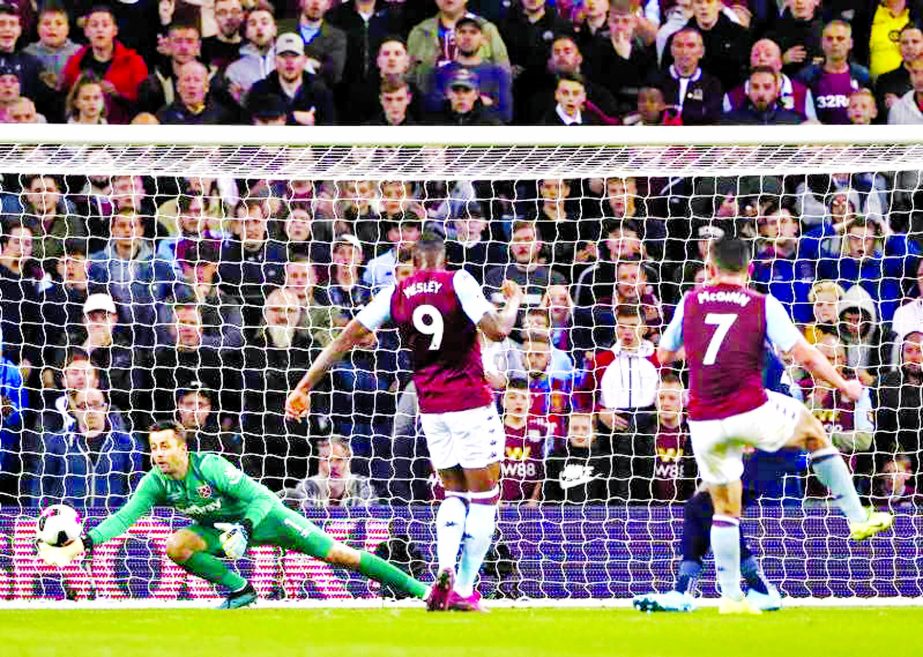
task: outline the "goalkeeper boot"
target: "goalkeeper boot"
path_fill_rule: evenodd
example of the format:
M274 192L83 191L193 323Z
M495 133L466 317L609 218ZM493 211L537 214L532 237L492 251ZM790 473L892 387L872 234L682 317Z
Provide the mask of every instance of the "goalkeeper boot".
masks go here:
M463 597L453 591L449 599L449 603L448 607L450 610L468 612L489 612L481 603L481 594L475 590L471 596Z
M248 606L256 602L258 598L257 593L248 582L244 588L236 592L232 592L217 609L235 609Z
M718 613L722 615L759 615L763 613L759 608L753 605L748 598L733 599L728 597L722 596L719 602Z
M652 593L635 596L632 602L633 607L639 611L651 613L652 612L692 612L695 607L694 598L688 593L674 590L666 593Z
M443 568L437 575L436 579L429 592L426 599L427 611L444 611L448 609L449 602L451 597L454 592L455 574L454 569L450 568Z
M858 523L849 522L850 534L850 538L855 541L861 541L888 529L893 525L894 519L893 513L885 512L876 512L870 506L867 510L868 514L866 520Z
M768 593L761 593L753 589L749 589L746 594L746 598L753 606L762 611L776 611L782 608L782 601L780 593L775 586L763 580Z

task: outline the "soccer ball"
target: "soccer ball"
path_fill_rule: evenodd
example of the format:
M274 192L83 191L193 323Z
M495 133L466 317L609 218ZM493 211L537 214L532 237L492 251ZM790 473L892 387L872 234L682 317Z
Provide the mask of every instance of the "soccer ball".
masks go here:
M55 504L43 510L38 520L37 531L37 539L50 546L60 547L80 537L83 528L79 514L71 507L61 504Z

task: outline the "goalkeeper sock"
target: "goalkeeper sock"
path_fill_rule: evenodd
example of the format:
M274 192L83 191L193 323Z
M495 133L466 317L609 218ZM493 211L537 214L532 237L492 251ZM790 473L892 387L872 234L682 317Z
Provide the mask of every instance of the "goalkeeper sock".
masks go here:
M447 568L456 569L462 540L464 534L468 507L467 500L462 497L463 493L449 491L439 507L436 518L437 550L438 565L440 571Z
M221 560L204 552L197 552L184 562L178 564L181 568L210 582L223 585L231 591L236 592L247 586L247 580L231 569Z
M766 583L758 563L755 557L751 556L741 560L741 573L749 589L756 591L758 593L766 595L769 593Z
M737 600L744 598L740 583L740 531L738 519L727 515L715 514L713 518L711 533L711 541L719 587L723 596Z
M811 465L821 482L830 490L836 503L851 522L862 522L867 519L867 515L861 504L860 500L853 484L852 478L849 470L837 449L833 447L829 447L811 453Z
M694 590L699 576L702 570L702 564L697 561L685 560L680 563L679 572L674 588L678 592L692 594Z
M475 583L494 535L497 504L499 500L499 488L495 487L490 491L478 493L469 493L469 509L465 524L465 534L460 565L455 588L457 593L464 598L473 595Z
M429 591L428 587L392 564L370 553L362 551L360 555L359 572L369 578L419 599L424 599Z

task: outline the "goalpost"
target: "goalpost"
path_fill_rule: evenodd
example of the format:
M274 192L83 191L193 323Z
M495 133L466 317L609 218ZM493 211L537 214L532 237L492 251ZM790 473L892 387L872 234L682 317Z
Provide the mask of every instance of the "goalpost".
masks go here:
M507 265L511 243L546 243L533 255L554 272L543 283L523 264L531 322L551 319L550 338L489 348L487 369L501 401L504 382L521 377L530 383L528 403L537 414L507 448L503 474L522 481L522 500L502 506L497 551L489 560L482 589L496 597L537 599L543 604L620 604L636 594L670 589L678 556L683 501L695 486L691 454L680 433L659 429L648 381L644 404L622 413L630 427L609 434L600 424L590 458L567 443L569 417L617 398L627 384L590 377L582 359L618 341L615 306L639 306L645 339L656 340L680 295L701 277L701 247L718 234L733 232L753 240L761 288L780 296L801 324L814 324L813 286L824 279L838 284L848 297L832 303L838 322L849 308L867 313L872 337L838 329L848 364L881 382L900 366L901 336L890 335L896 308L923 292L923 134L892 126L613 128L506 127L316 128L0 125L0 166L4 219L0 279L21 276L22 299L9 297L10 282L1 280L4 353L24 376L21 398L4 391L5 418L0 437L0 602L93 597L141 604L213 598L215 591L166 560L163 543L183 521L161 511L96 551L90 563L57 571L37 561L31 541L40 506L67 498L94 519L111 512L144 467L143 422L182 407L192 427L198 407L212 410L207 430L197 434L208 448L224 450L275 491L293 488L330 453L323 436L342 433L350 440L352 471L369 479L352 491L375 497L375 505L303 509L335 537L390 556L427 580L433 559L432 484L408 386L407 363L392 332L350 357L321 394L311 424L296 428L282 420L281 400L306 368L306 360L367 298L362 282L350 288L350 257L379 257L418 228L445 230L458 266L468 266L491 293L489 269ZM923 600L923 530L912 487L920 466L919 426L900 426L915 409L879 406L901 395L876 394L871 445L854 445L847 455L863 493L896 509L895 530L858 546L848 542L845 521L810 478L795 470L746 513L743 527L771 582L800 603L916 603ZM258 547L239 563L263 597L366 605L383 592L306 557ZM106 292L116 307L115 347L94 344L83 321L83 299ZM782 385L805 397L830 429L860 443L833 405L788 369ZM109 415L103 432L127 436L117 449L84 446L93 411ZM858 260L858 280L847 266L853 224L875 234L873 249ZM407 254L364 268L370 290L388 279ZM272 307L299 306L289 330L264 330ZM140 252L143 262L123 266L109 231ZM69 381L104 390L105 410L86 389L65 391ZM532 486L542 479L550 502L526 503ZM710 565L701 585L706 596L714 596ZM21 275L5 268L13 260L25 264ZM589 499L563 504L578 489ZM135 214L145 237L131 235ZM377 219L393 205L402 214ZM773 245L777 263L764 254Z

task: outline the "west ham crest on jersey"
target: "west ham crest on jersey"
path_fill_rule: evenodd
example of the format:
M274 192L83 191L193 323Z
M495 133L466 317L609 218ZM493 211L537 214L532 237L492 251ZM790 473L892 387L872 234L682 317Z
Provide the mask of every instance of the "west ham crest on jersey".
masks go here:
M206 484L197 487L197 492L200 497L204 499L209 499L212 494L212 490L210 486Z

